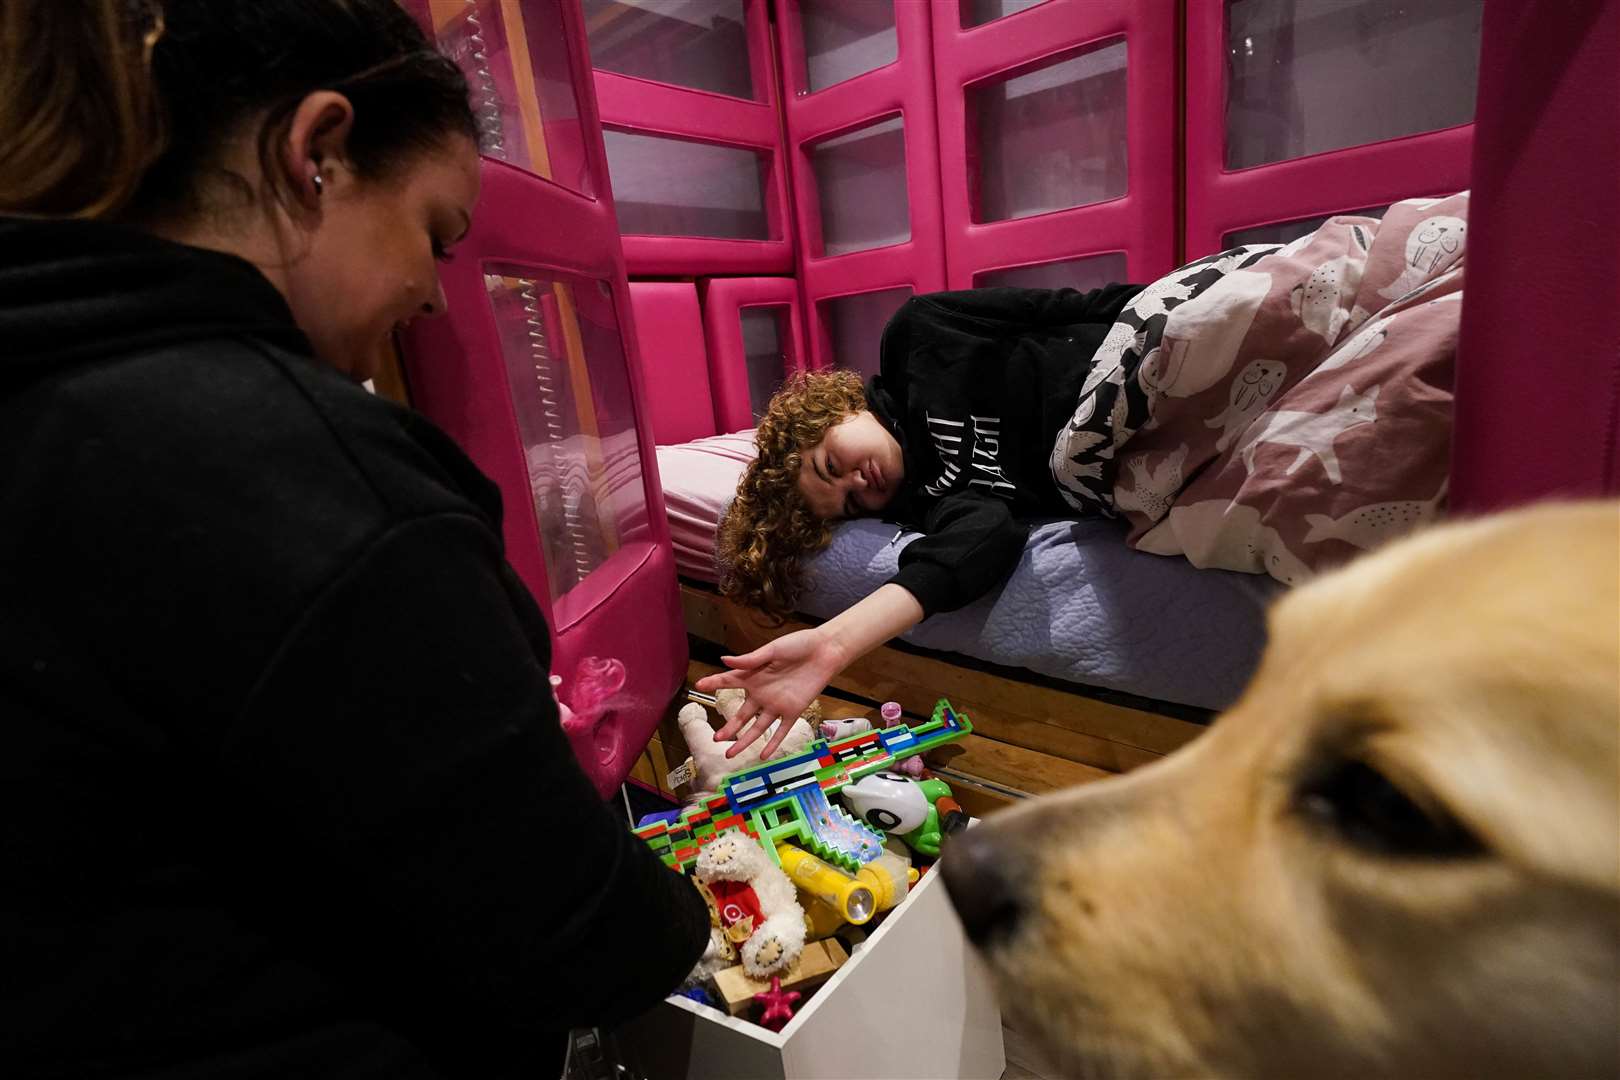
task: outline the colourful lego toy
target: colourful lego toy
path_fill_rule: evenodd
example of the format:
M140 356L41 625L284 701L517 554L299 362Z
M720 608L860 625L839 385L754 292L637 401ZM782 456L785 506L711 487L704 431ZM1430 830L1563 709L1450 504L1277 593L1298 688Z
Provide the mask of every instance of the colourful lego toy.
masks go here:
M634 829L672 868L687 871L703 846L725 829L738 828L751 835L775 861L777 843L791 842L852 873L882 853L883 835L828 802L827 795L897 762L955 740L973 731L970 719L941 698L930 720L914 728L904 725L860 733L843 739L814 741L802 753L754 766L725 777L717 795L685 810L676 821L649 821Z

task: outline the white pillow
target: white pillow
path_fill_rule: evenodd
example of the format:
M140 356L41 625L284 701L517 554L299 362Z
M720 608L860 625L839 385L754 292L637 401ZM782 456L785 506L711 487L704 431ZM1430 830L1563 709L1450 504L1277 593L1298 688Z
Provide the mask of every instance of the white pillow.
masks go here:
M691 442L657 447L657 461L678 572L685 577L711 582L716 581L715 556L716 533L719 520L735 494L740 477L755 456L754 429L703 438Z

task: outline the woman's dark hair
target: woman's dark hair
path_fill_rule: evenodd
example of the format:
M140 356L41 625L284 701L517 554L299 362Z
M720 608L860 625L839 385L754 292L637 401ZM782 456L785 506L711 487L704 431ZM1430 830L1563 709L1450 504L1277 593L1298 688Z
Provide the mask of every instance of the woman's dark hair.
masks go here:
M0 6L0 212L55 216L138 218L195 211L206 174L220 171L218 156L229 138L252 134L269 195L284 199L288 184L275 150L302 98L319 89L343 93L355 107L346 159L360 177L375 179L457 134L478 138L465 79L454 63L433 49L416 23L394 0L5 0Z

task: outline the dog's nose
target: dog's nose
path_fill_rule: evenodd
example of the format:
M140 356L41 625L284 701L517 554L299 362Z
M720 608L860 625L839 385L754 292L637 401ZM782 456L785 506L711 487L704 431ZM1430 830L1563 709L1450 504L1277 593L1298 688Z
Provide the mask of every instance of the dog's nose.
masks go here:
M1018 881L1011 856L999 849L994 831L981 827L960 832L948 840L941 854L939 866L949 895L970 940L981 948L993 936L1011 933L1023 911L1025 883Z

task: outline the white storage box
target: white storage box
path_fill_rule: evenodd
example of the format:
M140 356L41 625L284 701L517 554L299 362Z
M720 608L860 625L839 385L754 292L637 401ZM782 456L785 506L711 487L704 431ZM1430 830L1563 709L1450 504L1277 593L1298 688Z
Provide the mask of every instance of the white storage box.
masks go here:
M1005 1066L1000 1014L986 969L967 943L938 873L931 869L851 959L834 976L805 999L791 1022L779 1033L685 998L673 997L617 1030L615 1039L629 1076L644 1080L946 1080L950 1078L999 1079Z

